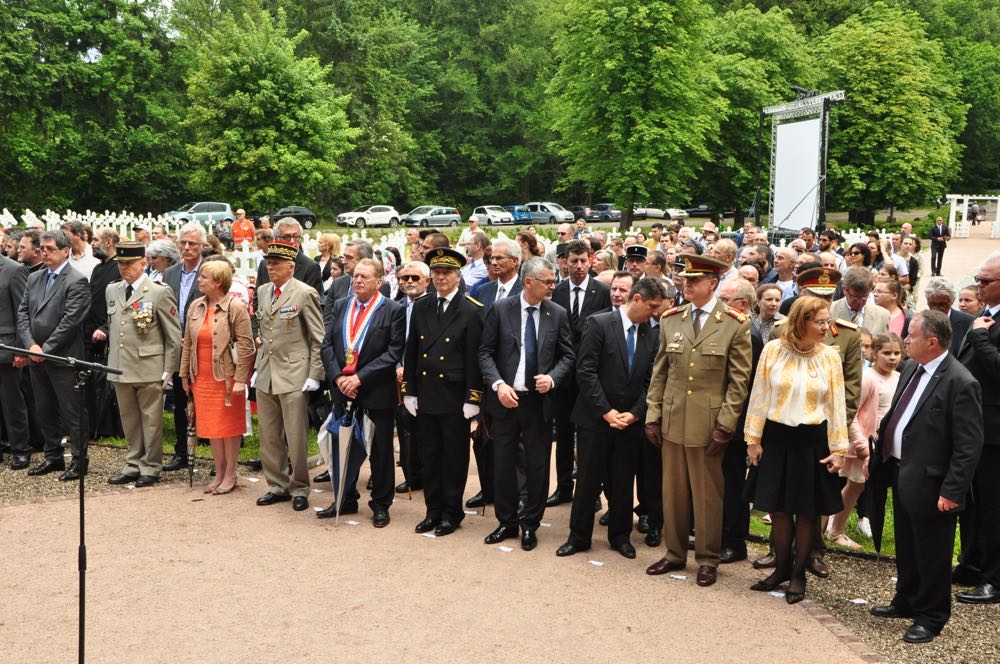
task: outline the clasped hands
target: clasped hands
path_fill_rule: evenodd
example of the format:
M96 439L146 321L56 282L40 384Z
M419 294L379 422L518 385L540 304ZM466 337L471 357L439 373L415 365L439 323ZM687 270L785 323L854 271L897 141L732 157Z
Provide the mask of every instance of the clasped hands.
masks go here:
M631 412L620 412L613 408L602 416L604 420L608 423L611 428L621 430L626 428L638 420Z
M519 400L517 393L513 388L505 383L501 383L497 388L496 392L501 404L508 408L514 408L518 406ZM534 376L534 383L536 391L542 395L548 392L554 387L554 382L552 378L545 374L539 374Z
M358 392L361 382L356 374L348 375L342 374L335 379L335 383L339 390L347 397L353 399L357 397Z
M28 366L29 362L39 363L44 362L44 358L31 356L15 355L13 359L13 366L16 368L22 368ZM26 350L36 353L44 353L42 347L37 344L33 344Z

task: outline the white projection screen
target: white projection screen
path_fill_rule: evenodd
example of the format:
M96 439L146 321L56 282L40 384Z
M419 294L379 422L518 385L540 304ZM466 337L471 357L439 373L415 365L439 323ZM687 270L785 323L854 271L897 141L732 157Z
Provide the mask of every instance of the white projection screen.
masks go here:
M799 229L805 227L816 227L820 192L819 177L823 122L820 117L781 123L776 127L776 137L772 200L773 204L770 218L772 226L788 229Z

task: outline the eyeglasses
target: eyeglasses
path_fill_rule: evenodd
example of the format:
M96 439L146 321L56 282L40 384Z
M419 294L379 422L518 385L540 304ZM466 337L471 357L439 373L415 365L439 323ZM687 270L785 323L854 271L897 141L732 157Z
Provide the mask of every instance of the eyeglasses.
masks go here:
M421 279L420 275L401 275L397 276L397 281L413 281L415 282Z
M980 276L974 278L975 282L981 286L985 287L992 283L1000 280L1000 279L990 279L984 278Z
M56 252L61 249L57 246L53 245L49 246L43 244L40 248L41 251L46 253L51 252Z
M287 241L292 241L297 240L301 238L301 234L286 234L278 236L277 237L282 240Z
M827 327L831 324L829 320L815 320L811 322L820 327Z
M851 251L850 254L851 255L853 256L862 255L862 252L858 251Z
M533 280L544 284L549 287L555 286L557 282L556 279L550 279L548 280L538 279L537 278Z

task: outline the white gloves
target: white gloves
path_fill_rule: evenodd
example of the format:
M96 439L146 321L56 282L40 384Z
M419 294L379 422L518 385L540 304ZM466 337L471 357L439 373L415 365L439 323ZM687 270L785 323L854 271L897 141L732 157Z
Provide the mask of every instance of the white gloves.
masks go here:
M171 389L172 385L172 376L169 372L164 372L161 379L163 384L163 390L165 391Z
M257 372L256 370L250 375L249 385L251 388L255 388L256 381L257 377Z
M310 392L318 390L321 384L316 380L311 378L307 378L302 388L301 392Z
M414 396L404 396L403 398L404 406L411 416L416 417L417 412L418 408L418 398Z
M471 419L477 416L480 411L480 406L467 403L463 405L463 416L467 419Z

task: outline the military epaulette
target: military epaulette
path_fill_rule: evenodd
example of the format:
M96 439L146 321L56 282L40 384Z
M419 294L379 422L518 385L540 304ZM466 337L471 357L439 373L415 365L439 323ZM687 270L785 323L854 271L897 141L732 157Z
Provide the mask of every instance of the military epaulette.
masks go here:
M471 296L467 294L466 293L466 298L474 304L479 307L484 307L483 303L480 302Z
M741 323L745 323L747 319L746 315L732 308L726 307L724 312Z
M772 327L777 327L784 324L788 319L784 318L780 320L775 322Z
M674 307L664 312L661 316L661 319L671 316L682 311L684 307Z
M839 318L834 321L838 326L848 329L853 330L858 330L858 326L851 322Z

